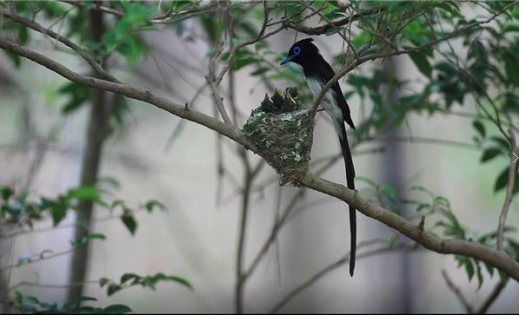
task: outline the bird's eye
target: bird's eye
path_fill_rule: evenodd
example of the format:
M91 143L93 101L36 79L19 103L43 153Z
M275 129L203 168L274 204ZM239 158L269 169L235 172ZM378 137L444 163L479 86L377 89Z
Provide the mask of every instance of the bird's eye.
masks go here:
M301 48L299 46L295 46L297 47L294 47L294 53L295 55L299 55L301 51Z

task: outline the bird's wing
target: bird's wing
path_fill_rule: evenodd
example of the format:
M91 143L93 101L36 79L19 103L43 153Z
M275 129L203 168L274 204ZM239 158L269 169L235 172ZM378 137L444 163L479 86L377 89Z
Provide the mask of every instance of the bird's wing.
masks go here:
M355 129L355 126L351 118L350 109L348 104L344 97L340 86L338 82L335 82L331 89L335 92L334 96L338 105L342 112L344 121L353 129ZM321 77L325 84L331 79L335 76L335 73L330 65L323 59L322 59L319 66L317 68L319 72L320 77Z

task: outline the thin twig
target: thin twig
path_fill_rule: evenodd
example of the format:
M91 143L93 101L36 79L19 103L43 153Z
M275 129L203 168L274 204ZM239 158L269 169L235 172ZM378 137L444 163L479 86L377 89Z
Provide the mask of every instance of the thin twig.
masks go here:
M49 288L53 289L68 288L75 286L81 286L87 284L98 284L101 282L98 280L93 280L89 281L77 282L65 284L50 284L34 282L26 281L22 281L15 285L11 286L8 290L8 291L12 291L24 286L34 287L41 288Z
M455 295L462 304L468 313L470 314L474 313L472 305L469 303L461 291L452 281L445 270L444 271L443 269L441 273L449 289L451 289Z
M50 254L46 256L39 255L37 259L32 259L29 261L25 262L22 264L13 264L0 268L0 272L4 272L6 271L14 268L26 266L26 265L39 262L57 257L69 254L75 251L75 250L79 248L80 247L74 247L74 248L61 252L54 254ZM87 244L82 244L85 245Z
M497 284L496 285L492 291L475 313L478 314L485 314L491 306L499 296L504 288L505 288L509 280L509 278L507 278L503 281L501 281Z
M239 230L236 263L236 278L235 301L236 314L242 314L244 310L243 305L244 286L248 277L244 272L245 246L249 206L249 199L250 201L252 183L255 176L252 171L250 163L246 155L243 155L242 160L244 167L244 185L242 197L241 213L241 217L239 226Z
M277 312L296 296L308 288L313 284L319 280L332 271L349 263L349 258L350 252L337 261L329 265L292 290L279 301L279 302L268 312L272 314ZM417 247L411 247L407 245L400 244L398 245L392 245L369 251L364 252L357 255L357 260L385 253L392 252L396 249L413 250ZM372 240L374 241L369 241L358 244L357 248L359 249L376 243L380 243L380 240Z
M296 24L292 21L288 20L282 23L285 28L290 28L302 33L309 35L321 35L327 33L329 30L346 25L362 17L368 16L382 12L382 11L386 9L382 6L374 8L365 10L361 12L334 22L324 25L317 27L308 27L301 25Z
M215 77L216 71L216 61L221 54L223 50L223 46L221 44L213 56L211 56L209 63L209 74L206 79L211 89L213 97L219 112L223 119L225 123L230 126L234 126L227 112L223 103L223 99L219 91L219 87L218 86L221 80Z
M510 165L508 171L508 177L506 193L505 198L499 219L498 227L497 232L497 250L503 250L504 232L506 221L507 215L509 211L513 198L513 194L516 182L516 176L519 163L515 162L516 158L513 153L519 155L519 149L517 149L516 144L514 133L510 130L509 136L511 148L510 159Z
M121 18L125 16L125 13L111 8L94 3L93 5L92 3L92 9L99 11L116 16L117 17ZM83 1L65 0L59 0L57 1L61 2L76 6L82 6L84 5Z

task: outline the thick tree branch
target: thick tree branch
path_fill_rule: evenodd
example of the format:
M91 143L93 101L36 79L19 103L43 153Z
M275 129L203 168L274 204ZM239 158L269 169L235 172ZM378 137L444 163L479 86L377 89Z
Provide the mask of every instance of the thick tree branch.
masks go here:
M119 81L100 66L92 56L88 54L80 47L73 42L49 29L48 29L37 23L21 16L13 13L6 10L0 10L0 14L16 22L26 26L34 30L50 37L62 43L73 50L78 54L102 77L110 81L119 82Z
M350 204L367 216L381 222L407 236L426 248L439 253L464 255L487 263L499 269L519 282L519 264L505 253L485 246L478 243L462 240L443 239L429 232L422 230L416 225L397 215L377 205L372 204L357 193L338 184L316 177L312 173L307 173L300 183L301 185L337 198ZM0 48L20 55L44 66L69 80L83 85L116 93L138 100L144 101L175 115L205 126L258 153L257 149L248 140L241 131L209 116L199 112L189 110L182 106L150 92L124 84L110 82L78 74L51 59L36 52L4 39L0 39Z
M365 215L383 223L408 237L429 250L444 254L455 254L467 256L487 263L499 269L519 282L519 263L503 252L496 250L475 242L463 240L441 238L428 231L421 230L418 225L412 223L392 212L370 202L359 195L358 193L348 189L341 185L316 177L312 173L307 173L301 184L306 187L319 191L342 200L353 206Z
M79 74L71 70L59 63L43 55L5 39L0 39L0 48L18 54L43 66L73 82L90 87L113 92L138 100L148 103L182 118L195 122L215 131L235 141L256 152L255 146L249 142L243 133L238 129L228 125L207 115L197 111L193 111L188 109L184 106L154 94L148 91L133 87L123 83L116 83L94 78L89 76Z

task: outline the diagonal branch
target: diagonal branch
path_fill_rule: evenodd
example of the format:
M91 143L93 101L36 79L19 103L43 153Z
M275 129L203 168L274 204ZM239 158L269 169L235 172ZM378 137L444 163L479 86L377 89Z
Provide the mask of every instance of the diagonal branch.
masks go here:
M154 94L149 91L141 89L122 83L116 83L79 74L69 69L63 65L45 56L30 49L21 46L11 41L4 39L0 39L0 48L17 54L33 61L53 71L71 81L82 85L98 89L109 91L151 104L170 113L182 118L195 122L215 131L239 143L249 149L256 151L255 147L245 136L240 130L225 123L200 112L189 110L184 106Z
M307 173L301 184L306 187L324 193L342 200L353 206L365 215L383 223L415 241L427 249L443 254L455 254L467 256L484 262L497 268L516 280L519 281L519 263L505 253L476 242L456 239L449 239L441 238L430 232L420 229L418 224L414 224L392 212L370 202L362 197L356 192L346 188L344 186L316 177L312 173Z
M107 80L115 82L120 82L100 66L92 56L88 54L80 47L76 44L70 40L51 30L33 21L13 13L6 10L0 10L0 14L18 23L26 26L34 30L50 37L60 42L73 50L77 53L100 75Z
M303 283L296 287L292 290L277 303L268 313L276 313L282 308L297 295L302 292L306 289L329 273L340 267L349 263L349 259L350 253L347 254L335 262L329 265L312 276ZM394 251L394 250L398 249L409 250L413 250L417 248L410 246L402 244L397 244L399 245L388 246L364 252L357 255L357 260ZM378 242L378 240L372 240L374 241L369 241L359 244L356 248L361 248L374 243Z
M503 250L504 231L506 220L513 198L513 193L514 191L518 166L519 163L515 162L514 164L515 157L513 153L519 152L516 147L515 136L511 130L509 136L511 149L510 158L510 165L508 171L508 179L505 199L503 205L499 219L497 234L497 250Z
M471 314L475 312L474 311L472 305L471 305L463 294L458 286L456 286L450 278L445 270L441 270L443 271L441 273L449 289L451 289L455 295L462 304L467 312L467 313Z
M508 282L508 277L504 280L499 282L494 288L490 294L485 300L480 307L476 312L478 314L484 314L487 312L490 307L500 295L502 291L506 286Z

